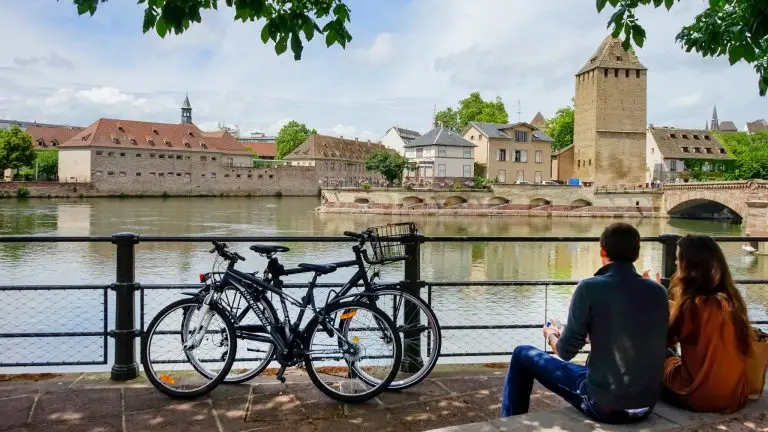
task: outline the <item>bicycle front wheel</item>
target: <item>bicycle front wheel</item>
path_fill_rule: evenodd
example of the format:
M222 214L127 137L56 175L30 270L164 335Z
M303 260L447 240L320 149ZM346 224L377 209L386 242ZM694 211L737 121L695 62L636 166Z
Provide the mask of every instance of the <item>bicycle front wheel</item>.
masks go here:
M160 391L174 398L194 398L209 392L219 385L229 372L235 359L237 344L234 325L227 312L215 303L206 306L201 304L194 298L180 300L170 304L160 311L149 324L142 339L141 360L144 371L151 384ZM213 372L212 377L196 372L195 363L205 363L207 370ZM193 325L184 326L188 316Z
M305 329L303 342L306 370L311 380L323 393L336 400L349 403L355 403L367 401L384 391L396 376L400 367L402 350L400 337L391 319L382 311L368 304L361 302L348 302L328 305L322 312L311 320ZM345 333L340 332L339 328L347 328ZM363 375L368 379L360 379Z
M426 302L419 297L397 288L383 287L358 297L362 301L367 301L386 313L395 324L402 341L403 351L403 356L399 372L396 377L387 387L391 390L402 390L417 385L432 371L438 360L441 349L441 334L439 322L433 311ZM366 380L371 377L362 374L361 379ZM342 332L348 331L342 327Z

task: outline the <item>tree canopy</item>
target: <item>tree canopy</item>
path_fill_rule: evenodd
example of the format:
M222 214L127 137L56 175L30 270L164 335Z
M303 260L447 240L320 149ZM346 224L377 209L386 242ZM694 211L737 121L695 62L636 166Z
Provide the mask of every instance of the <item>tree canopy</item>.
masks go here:
M442 122L443 126L457 132L461 132L469 122L474 121L494 123L508 123L508 115L504 104L501 97L497 96L494 101L487 101L483 100L479 92L472 92L467 98L460 100L456 109L449 107L436 113L435 118L437 122Z
M265 44L272 40L276 54L281 55L287 50L289 45L296 61L301 59L305 41L312 41L316 34L324 35L326 46L339 45L343 48L353 39L346 26L350 19L350 10L343 0L147 0L138 0L138 4L144 7L143 29L145 33L153 28L161 38L172 32L178 35L189 29L190 24L202 22L201 11L216 10L221 6L234 9L235 14L234 19L242 22L264 20L260 38ZM95 14L101 4L108 0L72 0L79 14Z
M408 160L403 156L397 153L384 149L380 149L371 153L366 160L365 166L367 170L378 172L390 183L399 182L402 178L405 169L416 170L416 163Z
M283 126L280 130L276 138L277 159L281 159L283 158L294 150L311 136L317 134L317 131L308 129L306 125L292 120Z
M547 121L545 131L553 139L552 146L553 151L562 149L573 143L574 129L574 109L570 106L558 109L554 117Z
M688 52L694 51L705 57L716 57L727 56L731 65L743 61L752 65L758 76L758 86L761 97L768 91L768 0L709 0L706 9L696 16L693 23L682 27L675 40ZM597 10L601 11L609 4L616 9L608 21L608 28L612 30L612 36L617 37L623 34L624 49L630 49L633 44L642 48L646 38L646 31L640 24L635 13L636 9L642 6L664 7L669 10L681 0L597 0Z
M720 139L729 154L733 157L734 161L726 169L724 176L726 180L768 179L768 132L764 131L750 135L745 132L718 134Z
M35 152L36 154L37 176L40 177L44 177L49 180L55 179L57 175L58 165L58 150L40 150Z
M36 157L31 136L19 128L15 126L10 129L0 129L0 169L5 169L10 168L15 170L19 170L23 167L32 165Z

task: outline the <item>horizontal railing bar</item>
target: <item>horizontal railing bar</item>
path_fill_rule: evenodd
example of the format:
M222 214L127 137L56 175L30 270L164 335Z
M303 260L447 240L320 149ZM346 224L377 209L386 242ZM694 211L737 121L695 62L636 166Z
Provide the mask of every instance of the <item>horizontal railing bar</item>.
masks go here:
M303 242L312 243L335 242L353 242L357 240L343 236L205 236L145 236L137 235L137 240L141 242L209 242L213 241L234 242ZM598 242L600 237L590 236L453 236L422 236L421 240L425 242L524 242L528 243L563 242ZM113 242L113 236L65 236L5 235L0 237L0 243L16 243L20 242L39 243L64 242ZM768 242L768 236L711 236L717 242L745 242L749 241ZM641 237L642 242L657 242L661 241L661 236L649 237Z
M111 288L111 285L4 285L0 287L0 291L8 290L9 291L38 291L53 290L57 291L62 290L78 290L85 291L89 290L100 291Z
M13 338L36 337L102 337L108 334L103 331L97 332L56 332L34 333L0 333L0 338Z
M462 326L440 325L440 330L481 330L485 329L489 330L498 329L541 329L543 325L542 322L538 324L520 324L498 325L472 325Z
M0 363L0 367L21 367L44 366L72 366L95 365L106 365L108 360L103 360L101 361L67 362L24 362L4 363Z

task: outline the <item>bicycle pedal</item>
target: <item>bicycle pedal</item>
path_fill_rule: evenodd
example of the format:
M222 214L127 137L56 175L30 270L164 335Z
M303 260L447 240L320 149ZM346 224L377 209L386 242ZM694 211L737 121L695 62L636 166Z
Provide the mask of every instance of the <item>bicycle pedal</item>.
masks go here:
M284 384L286 380L285 381L284 375L283 377L286 368L285 366L281 366L278 371L277 374L277 380Z

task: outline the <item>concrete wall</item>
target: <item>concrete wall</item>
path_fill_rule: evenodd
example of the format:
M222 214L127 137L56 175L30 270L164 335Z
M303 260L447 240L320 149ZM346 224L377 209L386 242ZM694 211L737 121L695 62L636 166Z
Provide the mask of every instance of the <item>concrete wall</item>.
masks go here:
M92 168L92 152L88 149L59 149L58 176L61 181L67 181L88 182L91 180Z

